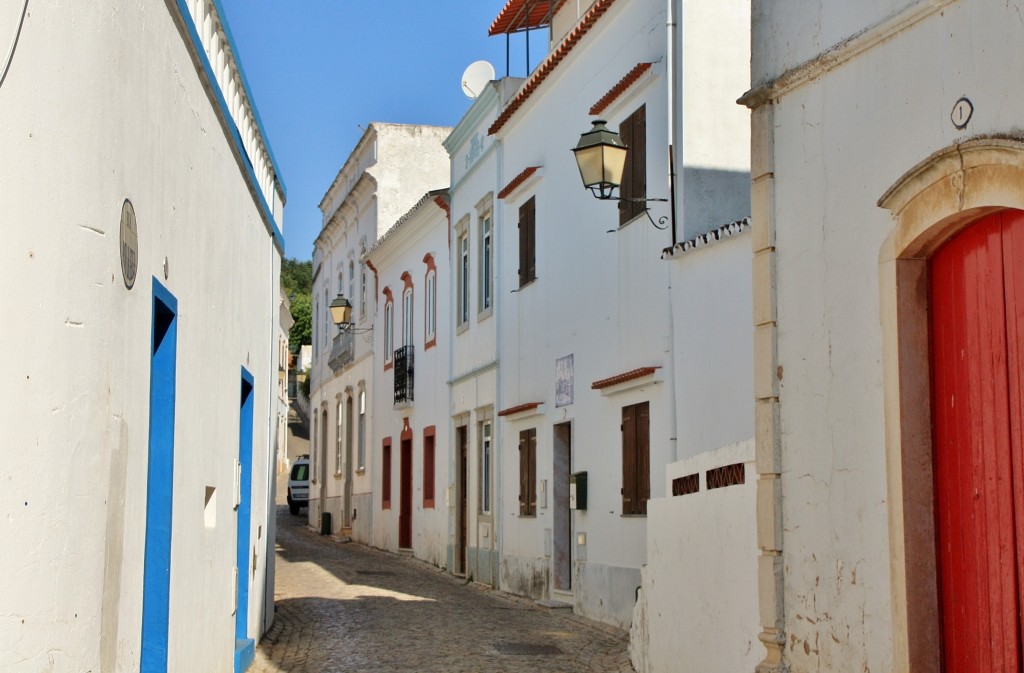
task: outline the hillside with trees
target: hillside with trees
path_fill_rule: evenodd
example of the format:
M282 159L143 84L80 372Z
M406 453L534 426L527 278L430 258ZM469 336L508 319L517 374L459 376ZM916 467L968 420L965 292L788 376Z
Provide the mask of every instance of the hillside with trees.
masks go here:
M285 295L289 297L291 305L290 311L295 322L289 333L289 342L292 352L297 351L301 345L311 344L312 304L311 300L312 280L312 262L286 258L282 261L281 276L281 284Z

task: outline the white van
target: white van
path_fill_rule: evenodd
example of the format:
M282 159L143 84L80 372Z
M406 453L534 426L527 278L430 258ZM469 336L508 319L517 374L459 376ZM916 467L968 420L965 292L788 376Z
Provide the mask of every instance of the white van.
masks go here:
M310 469L308 455L303 455L294 461L289 476L287 499L291 515L296 515L300 514L300 508L308 506Z

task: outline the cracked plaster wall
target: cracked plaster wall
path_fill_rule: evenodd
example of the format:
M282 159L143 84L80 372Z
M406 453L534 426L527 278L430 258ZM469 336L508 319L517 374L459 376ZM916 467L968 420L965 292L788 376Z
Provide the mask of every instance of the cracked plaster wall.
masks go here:
M893 225L889 213L875 206L877 200L902 174L935 151L977 134L1019 132L1023 95L992 75L1024 57L1023 25L1017 3L958 3L926 18L807 84L782 94L774 109L774 207L778 327L778 372L781 410L785 657L792 671L892 671L892 633L889 534L878 254ZM858 27L884 18L892 3L865 5L829 1L795 15L797 2L755 6L755 62L768 69L814 56L813 44L829 44ZM968 95L976 109L967 130L955 130L949 115L957 98ZM808 24L836 27L837 33L805 45Z

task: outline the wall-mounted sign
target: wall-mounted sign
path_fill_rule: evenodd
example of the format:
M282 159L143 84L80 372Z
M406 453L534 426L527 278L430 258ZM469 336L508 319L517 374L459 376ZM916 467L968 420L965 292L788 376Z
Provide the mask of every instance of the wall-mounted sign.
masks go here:
M556 360L556 370L555 374L556 380L555 403L555 408L573 405L574 391L574 356L571 354Z
M964 96L957 100L951 113L951 120L954 126L959 130L963 130L968 124L973 113L973 105L969 99Z
M130 290L134 284L136 276L138 263L138 239L137 224L133 206L129 200L125 199L122 208L120 223L120 257L123 276L126 287Z

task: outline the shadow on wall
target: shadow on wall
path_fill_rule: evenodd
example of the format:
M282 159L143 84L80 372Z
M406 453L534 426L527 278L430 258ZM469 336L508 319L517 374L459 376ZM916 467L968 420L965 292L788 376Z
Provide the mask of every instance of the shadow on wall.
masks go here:
M683 200L681 205L683 229L680 233L680 241L688 240L717 228L726 223L740 220L751 215L750 188L750 175L748 171L733 171L702 168L683 168Z

